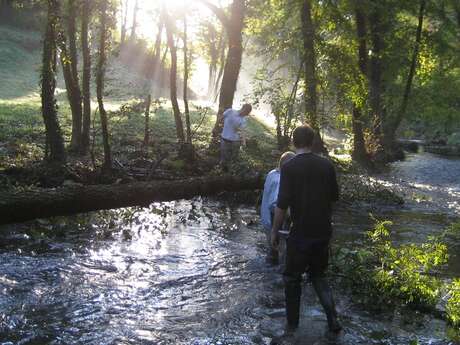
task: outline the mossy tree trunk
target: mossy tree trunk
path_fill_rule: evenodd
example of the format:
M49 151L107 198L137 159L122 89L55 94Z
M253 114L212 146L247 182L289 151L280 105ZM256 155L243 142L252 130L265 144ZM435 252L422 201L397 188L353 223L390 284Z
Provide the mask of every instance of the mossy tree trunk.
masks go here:
M56 86L56 61L57 49L56 45L59 20L59 0L47 0L48 12L47 23L43 45L42 69L41 78L41 91L42 113L45 125L46 133L46 141L49 148L49 154L48 159L52 162L60 164L64 164L66 160L66 156L65 152L64 143L58 119L58 115L56 101L54 97Z

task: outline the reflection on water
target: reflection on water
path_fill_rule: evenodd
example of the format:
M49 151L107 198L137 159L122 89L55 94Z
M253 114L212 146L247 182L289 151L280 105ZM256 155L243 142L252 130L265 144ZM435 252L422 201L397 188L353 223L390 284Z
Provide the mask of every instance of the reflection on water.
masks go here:
M379 176L378 180L394 188L405 196L411 206L415 206L419 209L426 212L441 212L460 214L460 158L449 158L425 152L417 154L409 154L406 160L393 163L391 170L386 174Z
M52 222L44 221L0 229L0 341L7 344L267 344L282 333L284 322L282 279L277 269L265 263L265 238L253 207L236 205L198 198L193 200L154 204L147 208L130 208L62 218ZM312 290L306 281L302 310L302 325L295 344L407 344L413 340L421 344L446 344L446 324L427 315L397 312L391 315L372 315L352 304L345 292L337 291L338 306L346 330L335 339L326 333L326 319ZM430 232L441 230L453 216L422 212L409 205L400 210L390 209L380 210L378 216L395 219L398 241L424 239ZM342 245L359 242L363 231L373 226L366 210L358 207L354 209L339 208L334 219L336 231L334 241ZM401 168L397 173L404 177L405 170Z

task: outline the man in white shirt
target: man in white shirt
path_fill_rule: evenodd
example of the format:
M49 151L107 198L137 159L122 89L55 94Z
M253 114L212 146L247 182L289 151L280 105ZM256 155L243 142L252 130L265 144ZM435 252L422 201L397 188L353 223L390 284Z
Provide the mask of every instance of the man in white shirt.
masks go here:
M231 108L227 109L222 115L224 123L223 130L221 136L221 164L224 171L228 170L230 165L238 156L241 144L245 147L246 141L243 130L246 125L247 116L251 113L253 107L249 104L244 104L240 110L238 111Z

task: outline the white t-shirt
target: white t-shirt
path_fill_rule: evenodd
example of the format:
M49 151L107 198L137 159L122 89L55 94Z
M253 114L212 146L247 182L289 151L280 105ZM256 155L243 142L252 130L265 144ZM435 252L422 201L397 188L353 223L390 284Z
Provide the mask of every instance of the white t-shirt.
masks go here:
M229 108L223 113L224 121L224 125L222 133L222 138L231 141L241 141L241 131L246 124L246 117L240 115L239 111Z

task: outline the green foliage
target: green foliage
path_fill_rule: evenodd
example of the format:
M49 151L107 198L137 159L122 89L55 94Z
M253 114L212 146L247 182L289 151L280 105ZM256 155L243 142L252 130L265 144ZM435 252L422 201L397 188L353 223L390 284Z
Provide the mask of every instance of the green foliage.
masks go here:
M441 241L441 237L430 237L427 242L419 244L404 244L397 246L393 244L391 240L390 221L377 221L374 229L368 231L366 243L363 249L340 254L344 263L348 265L341 269L345 269L352 283L350 285L354 290L363 296L364 300L375 306L396 306L401 304L424 310L432 310L438 301L443 284L441 280L434 275L441 266L447 264L448 254L446 244Z
M460 327L460 278L452 280L454 281L448 286L449 298L446 307L446 311L448 319L455 327Z
M301 121L303 114L302 100L299 96L299 85L295 75L290 78L282 77L278 77L276 72L271 72L264 68L259 70L256 74L252 84L253 90L254 105L263 104L268 104L275 118L277 139L279 149L285 149L289 145L292 132Z

